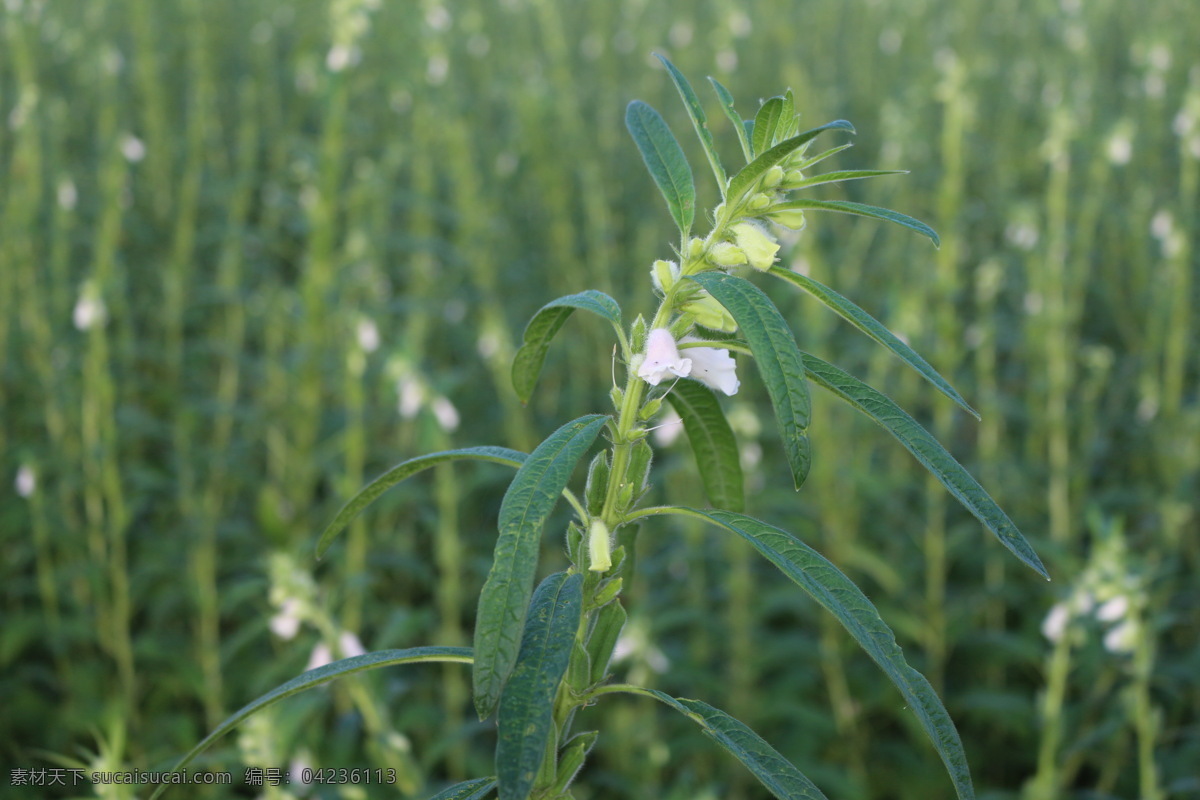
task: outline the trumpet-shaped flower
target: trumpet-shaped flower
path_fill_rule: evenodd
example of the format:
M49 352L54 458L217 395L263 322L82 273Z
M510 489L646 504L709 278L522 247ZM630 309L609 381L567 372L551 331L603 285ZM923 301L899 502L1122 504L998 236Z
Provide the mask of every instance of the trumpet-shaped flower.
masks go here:
M691 370L690 377L703 383L711 388L718 390L729 396L735 395L741 385L736 374L736 362L727 349L722 349L703 347L695 347L686 349L691 360ZM685 337L682 341L686 343L702 341L693 337Z
M775 261L775 255L781 247L762 226L754 222L746 221L733 226L732 231L735 237L736 245L744 252L749 263L754 269L765 272L771 268Z
M655 328L648 334L644 359L638 368L637 375L651 385L658 385L669 373L679 377L687 377L692 369L692 359L680 357L676 343L669 330L662 328Z

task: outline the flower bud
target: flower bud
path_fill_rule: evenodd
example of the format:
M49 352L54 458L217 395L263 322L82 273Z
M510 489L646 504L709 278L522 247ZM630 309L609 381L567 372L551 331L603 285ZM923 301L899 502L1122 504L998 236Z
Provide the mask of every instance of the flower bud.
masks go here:
M705 291L702 295L682 305L682 310L694 317L696 323L708 329L728 333L734 333L737 329L737 324L730 313L714 298Z
M787 170L785 174L782 182L785 187L795 186L803 181L805 177L802 171L798 169Z
M611 568L611 543L608 529L601 518L593 518L589 530L589 571L604 572Z
M703 257L705 249L704 241L699 238L693 238L688 242L687 251L687 256L689 260L699 260Z
M763 188L769 189L778 186L783 180L785 176L785 171L781 165L775 164L764 174L761 184Z
M728 242L721 242L713 246L709 254L710 261L716 265L722 267L730 267L747 263L747 255L742 249L735 245Z
M760 192L752 196L748 201L747 208L752 213L761 211L769 207L772 203L772 199L768 194Z
M748 221L739 223L732 228L738 246L742 249L751 266L757 270L765 272L774 264L776 254L780 246L761 225Z
M651 277L654 288L665 295L680 277L680 268L678 264L672 261L658 260L652 264Z
M806 226L805 212L801 209L787 209L773 212L766 217L773 222L789 229L798 231L803 230Z

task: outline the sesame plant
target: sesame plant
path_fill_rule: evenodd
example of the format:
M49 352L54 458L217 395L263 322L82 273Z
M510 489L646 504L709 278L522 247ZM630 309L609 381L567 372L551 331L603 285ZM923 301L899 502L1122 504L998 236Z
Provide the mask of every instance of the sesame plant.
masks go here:
M891 629L855 582L810 546L770 522L747 516L738 447L718 395L735 395L751 361L771 400L782 449L797 491L810 470L810 385L826 390L877 422L896 439L1015 556L1045 578L1048 574L1025 538L976 480L919 424L888 397L834 365L801 350L787 324L760 284L806 292L900 359L966 412L979 416L936 370L883 325L833 289L775 263L779 245L771 226L802 230L810 211L832 211L894 222L939 242L932 228L901 213L852 202L798 197L797 192L825 184L895 174L892 170L813 171L814 167L850 146L844 143L814 154L809 148L821 134L854 131L843 119L801 131L791 90L763 102L751 120L742 120L727 89L710 78L722 112L730 119L746 164L729 171L719 157L699 99L683 75L660 56L683 100L722 197L703 236L693 235L696 218L694 177L678 142L657 110L636 99L627 108L626 125L679 231L673 258L654 261L648 276L659 305L653 316L626 323L616 299L593 289L549 301L531 318L512 365L512 383L522 402L530 400L552 340L577 309L611 324L624 383L611 388L612 408L567 421L528 454L500 446L476 446L433 453L405 461L374 480L345 505L318 540L317 555L322 556L355 517L389 488L433 466L463 459L490 462L516 470L500 504L493 562L479 597L472 648L430 646L367 653L311 670L254 701L227 719L178 764L179 768L255 712L293 694L369 668L434 661L471 665L474 707L481 720L496 719L495 773L446 788L436 798L565 798L601 733L576 730L581 710L617 693L656 699L693 721L779 798L825 797L805 775L742 722L701 700L678 698L648 687L614 681L609 663L626 618L622 588L634 573L634 541L640 526L655 526L663 516L688 516L741 538L837 619L893 683L942 760L959 799L975 796L968 765L956 728L929 681L907 663ZM711 508L645 505L653 454L647 435L665 402L679 413ZM535 583L543 528L560 499L574 512L564 535L568 567ZM570 488L576 469L598 442L581 491Z

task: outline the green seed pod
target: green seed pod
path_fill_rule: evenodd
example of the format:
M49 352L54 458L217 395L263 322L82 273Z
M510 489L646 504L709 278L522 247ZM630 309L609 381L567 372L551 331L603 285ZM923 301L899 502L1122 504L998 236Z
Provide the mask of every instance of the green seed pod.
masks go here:
M577 639L572 647L566 674L566 682L573 692L580 693L586 691L591 684L590 678L591 670L591 659L587 651Z
M650 400L643 406L639 413L639 419L644 420L649 420L658 413L662 405L663 398L659 397Z
M565 795L566 791L584 764L587 756L597 740L599 733L595 731L586 731L571 737L563 746L557 767L557 775L554 785L547 796L554 797L560 797Z
M633 499L639 498L648 487L648 476L653 456L653 451L646 439L642 438L636 442L633 446L628 473L628 479L633 490Z
M585 489L585 502L588 513L592 515L597 515L601 513L609 482L610 466L606 451L601 451L594 457L589 466L587 481Z
M617 577L608 580L598 589L593 599L592 606L596 608L601 608L610 602L618 596L623 586L623 577Z
M594 685L605 678L614 648L627 619L626 611L618 600L602 607L597 614L595 623L587 644L587 649L591 664L590 682Z

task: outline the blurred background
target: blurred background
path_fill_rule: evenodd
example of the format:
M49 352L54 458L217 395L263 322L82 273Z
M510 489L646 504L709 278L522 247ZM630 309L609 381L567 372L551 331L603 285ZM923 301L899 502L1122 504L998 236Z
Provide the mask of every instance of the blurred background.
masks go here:
M763 388L751 369L726 407L744 447L749 513L791 530L839 564L877 604L913 663L938 687L963 736L981 798L1200 798L1200 389L1197 235L1200 192L1200 16L1188 0L995 0L989 3L864 0L711 0L683 5L634 0L7 0L0 9L0 571L0 760L12 768L165 769L228 713L315 663L369 649L468 643L507 472L491 465L438 468L390 492L318 563L311 554L319 531L357 487L392 464L431 450L488 443L528 449L567 419L608 408L612 343L606 325L580 316L561 332L529 408L518 404L507 374L527 317L555 296L596 287L616 297L628 317L653 309L647 270L675 241L671 221L622 123L626 103L638 97L662 111L691 157L703 209L718 198L683 109L653 50L667 54L697 86L727 165L740 163L736 141L703 77L713 75L733 91L742 115L791 86L805 128L843 117L858 127L854 147L821 167L907 169L912 174L814 190L810 196L882 204L927 221L941 233L942 248L888 223L815 213L783 259L856 301L920 351L984 416L977 423L816 302L767 285L802 346L883 389L940 437L1023 529L1055 578L1048 584L1018 563L881 429L823 395L814 398L814 470L800 494L793 493ZM949 779L895 690L834 622L742 542L680 522L644 525L617 675L681 696L702 698L742 718L835 798L950 797ZM427 797L451 781L489 774L495 733L470 713L467 668L430 665L385 670L288 700L217 743L199 769L394 767L396 788L288 786L175 790L192 797ZM578 727L603 731L575 798L762 798L765 791L685 720L639 699L613 697L582 713ZM659 450L654 499L704 503L682 436ZM97 786L18 788L8 774L0 794L16 797L95 796ZM546 533L543 571L563 564L559 517ZM107 786L104 797L135 797L131 787Z

